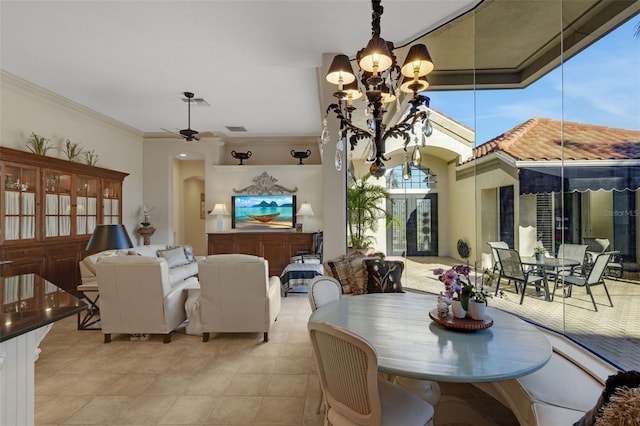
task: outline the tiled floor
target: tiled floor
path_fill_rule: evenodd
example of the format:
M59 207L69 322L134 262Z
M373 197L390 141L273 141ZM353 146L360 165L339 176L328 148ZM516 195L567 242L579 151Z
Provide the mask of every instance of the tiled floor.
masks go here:
M147 341L132 341L126 335L114 335L112 343L104 344L101 331L76 331L76 317L71 317L55 324L40 346L42 351L36 365L36 426L67 425L285 425L294 426L323 424L323 416L315 413L319 397L319 387L306 326L311 312L306 294L294 293L282 299L282 309L277 322L269 333L270 341L263 344L261 334L253 333L215 335L209 342L203 343L200 336L186 335L183 329L173 333L171 343L163 344L160 336L153 336ZM470 385L460 384L442 385L444 397L436 409L436 425L465 426L518 425L508 410Z
M203 344L200 336L185 335L184 331L174 332L171 344L163 344L160 336L153 336L147 341L130 341L128 336L115 335L112 343L104 344L101 331L77 331L75 317L56 323L41 345L42 352L36 364L36 425L194 425L198 424L235 425L322 425L322 416L314 413L320 392L306 328L310 310L306 293L283 298L283 307L277 322L269 334L270 342L263 343L261 334L223 334Z

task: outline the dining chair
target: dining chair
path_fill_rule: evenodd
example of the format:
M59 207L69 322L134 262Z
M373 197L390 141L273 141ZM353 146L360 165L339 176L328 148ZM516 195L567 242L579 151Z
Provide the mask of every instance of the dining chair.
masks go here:
M315 356L317 361L320 381L327 403L325 418L325 424L336 425L382 426L413 425L420 426L432 424L434 413L433 406L400 387L378 377L378 364L376 351L367 341L352 333L324 322L316 321L309 321L308 328Z
M535 284L537 289L540 285L541 280L545 288L546 295L549 295L549 288L544 276L540 275L535 275L538 273L536 269L532 269L525 271L518 251L511 249L504 249L498 248L496 249L501 266L500 276L498 278L498 283L500 282L500 278L502 277L515 282L516 292L518 291L518 283L521 283L520 294L521 292L520 304L522 304L525 296L526 288L528 284Z
M496 250L499 248L502 249L509 249L508 244L503 241L499 241L495 242L487 242L491 249L493 264L492 274L494 274L497 270L499 274L496 284L495 294L497 297L499 289L501 276L501 267L499 258ZM517 286L516 288L516 294L517 292Z
M342 287L339 281L332 277L320 275L313 278L308 286L308 295L309 301L312 311L314 311L321 306L333 301L340 299L342 296Z
M317 276L312 279L308 286L307 293L312 312L324 305L333 301L338 300L342 297L342 287L339 281L333 277L325 276ZM320 413L322 405L324 399L322 389L321 387L320 392L320 399L315 413Z
M559 282L563 288L563 292L568 286L568 290L564 292L566 297L570 297L572 286L576 286L585 287L587 292L590 296L596 313L598 310L591 287L598 285L603 285L611 307L614 307L604 279L605 271L610 260L613 255L611 251L597 255L589 273L586 277L574 276L571 275L560 278L554 286L553 294L554 295Z

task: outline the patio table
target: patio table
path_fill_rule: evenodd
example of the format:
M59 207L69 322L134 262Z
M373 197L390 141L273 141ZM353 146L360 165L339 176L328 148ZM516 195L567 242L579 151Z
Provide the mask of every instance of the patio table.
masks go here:
M580 265L579 261L567 259L560 259L552 257L543 257L542 259L538 259L534 256L526 256L521 258L522 265L530 266L538 269L540 272L543 278L545 290L545 301L552 301L549 291L547 273L549 271L553 271L557 272L557 268L571 268Z

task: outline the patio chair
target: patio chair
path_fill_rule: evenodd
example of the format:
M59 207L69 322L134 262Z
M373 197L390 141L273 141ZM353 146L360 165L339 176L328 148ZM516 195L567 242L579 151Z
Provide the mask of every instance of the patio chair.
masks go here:
M566 297L570 297L572 286L576 286L585 287L588 294L590 295L595 311L598 311L591 287L598 285L603 285L611 307L614 307L604 279L604 275L608 264L612 256L612 252L605 252L607 253L602 253L597 256L589 273L586 277L572 276L566 276L558 280L554 286L553 294L554 295L559 282L563 288ZM569 290L565 291L567 286Z
M557 269L556 272L557 276L564 275L583 275L585 263L586 253L588 246L589 245L567 244L562 243L559 247L556 258L561 259L571 260L579 262L579 265L568 267L562 267Z
M546 295L549 295L549 288L544 276L536 275L537 270L533 269L526 271L524 269L518 251L511 249L504 249L498 248L496 250L501 267L500 274L498 278L498 286L501 278L506 278L510 282L514 280L517 292L519 282L521 286L520 290L521 294L520 303L522 305L525 295L527 284L534 284L539 288L541 280L545 288ZM498 288L495 289L497 294Z
M327 403L325 418L325 424L340 425L390 425L421 426L429 424L435 414L433 406L400 387L378 377L378 364L376 352L370 344L359 336L324 322L309 321L308 328L319 372L319 378Z
M499 272L501 271L500 263L496 249L500 248L501 249L509 249L508 244L502 241L496 242L486 242L490 246L493 262L493 266L492 273ZM499 275L496 285L495 295L497 295L500 281L500 277Z

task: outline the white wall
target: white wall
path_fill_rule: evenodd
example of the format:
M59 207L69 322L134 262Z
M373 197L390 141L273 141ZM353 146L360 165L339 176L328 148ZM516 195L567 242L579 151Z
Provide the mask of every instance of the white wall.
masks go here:
M0 70L0 145L28 151L25 144L32 132L50 139L61 149L66 139L79 143L84 150L94 150L99 156L97 166L129 173L123 183L123 220L133 241L138 235L133 232L140 220L139 208L142 203L142 168L143 146L141 133L134 129L112 119L7 73ZM67 159L62 152L51 151L46 155Z

